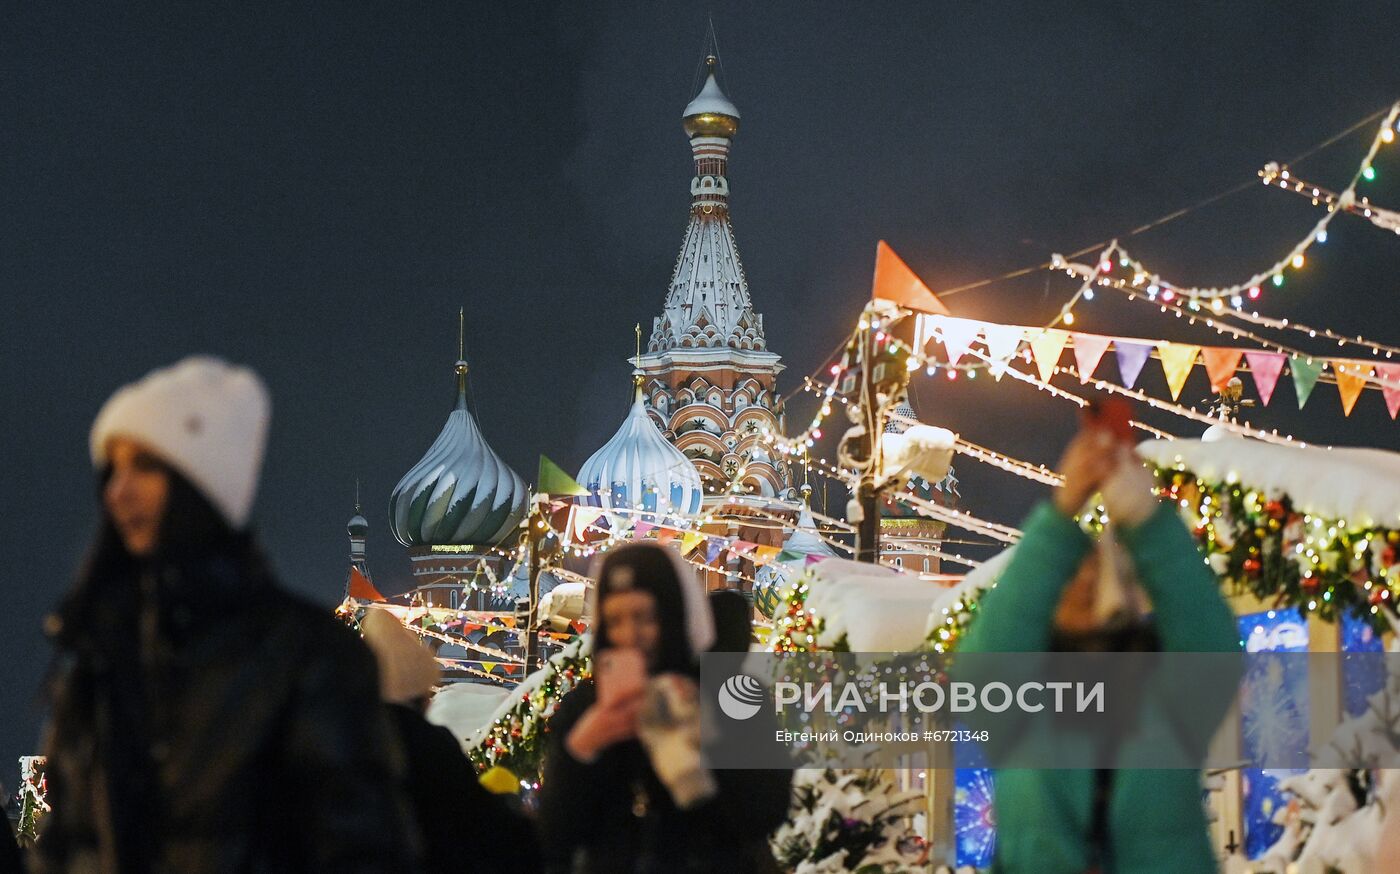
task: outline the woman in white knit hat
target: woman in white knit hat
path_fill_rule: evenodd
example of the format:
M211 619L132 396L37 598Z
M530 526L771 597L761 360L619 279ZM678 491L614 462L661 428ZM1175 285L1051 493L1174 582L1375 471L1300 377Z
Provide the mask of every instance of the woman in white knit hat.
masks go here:
M95 544L72 592L47 624L59 653L51 695L52 721L47 742L52 807L37 849L41 872L231 872L302 871L368 872L412 870L415 837L399 790L398 750L378 702L375 660L362 642L323 610L295 598L277 586L248 529L269 420L268 393L255 373L206 356L186 359L119 390L103 407L92 428L89 450L99 478L102 520Z

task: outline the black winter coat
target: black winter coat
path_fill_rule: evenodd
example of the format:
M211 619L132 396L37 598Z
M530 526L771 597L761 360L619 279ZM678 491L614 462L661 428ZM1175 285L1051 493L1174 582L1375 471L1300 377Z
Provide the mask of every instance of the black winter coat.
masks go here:
M454 871L466 870L536 872L539 868L539 850L532 825L522 812L512 808L505 797L492 794L479 783L477 773L450 730L430 723L416 711L400 704L387 706L406 756L406 792L423 835L427 870Z
M148 570L134 579L108 580L72 597L51 627L60 648L48 750L51 810L37 846L40 872L166 872L184 874L272 874L276 872L369 873L416 870L417 838L401 791L401 755L378 695L374 657L360 639L325 610L292 597L264 575L241 573L228 562L212 560L193 573Z
M596 686L588 681L565 696L549 723L550 742L542 780L540 800L540 831L546 855L545 870L550 873L578 871L594 874L652 874L658 872L724 872L728 874L748 874L773 868L766 837L786 819L790 801L792 772L784 770L716 770L717 796L690 811L679 810L654 772L639 741L629 741L609 747L591 764L580 763L562 745L575 723L596 699Z

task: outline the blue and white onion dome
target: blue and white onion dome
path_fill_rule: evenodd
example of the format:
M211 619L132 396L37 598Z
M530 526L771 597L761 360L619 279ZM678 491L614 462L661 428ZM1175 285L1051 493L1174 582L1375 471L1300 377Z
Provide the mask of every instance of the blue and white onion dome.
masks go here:
M528 497L527 485L488 445L467 407L466 361L457 361L457 402L438 436L423 458L403 477L392 492L389 509L390 527L397 540L406 546L439 545L493 546L517 529L526 512Z
M703 483L698 472L688 458L668 441L645 410L640 389L638 389L629 413L613 437L584 463L576 480L590 491L588 496L579 499L582 505L605 508L610 511L629 510L637 513L617 514L614 524L623 517L639 514L657 520L671 519L677 522L700 511L703 494Z

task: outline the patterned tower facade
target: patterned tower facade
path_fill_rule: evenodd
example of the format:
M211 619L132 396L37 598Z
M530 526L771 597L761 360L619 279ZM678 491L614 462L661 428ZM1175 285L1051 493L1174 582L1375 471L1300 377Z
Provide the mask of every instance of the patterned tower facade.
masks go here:
M785 460L770 456L760 438L763 430L779 431L775 382L783 367L779 356L767 350L761 315L754 311L729 216L728 155L739 124L739 112L720 89L715 76L715 57L709 57L705 85L683 112L683 125L690 142L694 162L689 220L661 315L654 320L646 350L638 361L647 409L667 437L693 464L703 479L706 498L737 492L764 497L792 498L789 473Z

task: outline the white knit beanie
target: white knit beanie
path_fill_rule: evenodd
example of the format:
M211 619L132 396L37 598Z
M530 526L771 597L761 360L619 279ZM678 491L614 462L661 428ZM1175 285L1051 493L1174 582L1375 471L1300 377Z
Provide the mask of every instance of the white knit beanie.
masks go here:
M90 450L94 466L100 470L108 464L109 443L113 437L126 437L141 444L191 482L235 529L243 529L248 522L265 447L270 411L269 395L260 378L250 369L234 366L214 357L192 356L168 367L155 370L138 381L122 387L101 407L90 433Z

